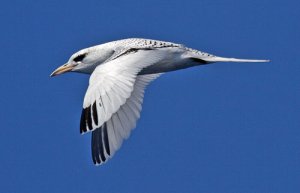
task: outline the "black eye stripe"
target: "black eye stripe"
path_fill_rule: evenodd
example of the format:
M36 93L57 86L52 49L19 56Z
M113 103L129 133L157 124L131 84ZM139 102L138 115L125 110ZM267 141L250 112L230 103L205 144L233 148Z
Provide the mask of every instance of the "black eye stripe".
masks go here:
M72 60L76 62L77 62L81 61L85 58L86 54L81 54L77 56Z

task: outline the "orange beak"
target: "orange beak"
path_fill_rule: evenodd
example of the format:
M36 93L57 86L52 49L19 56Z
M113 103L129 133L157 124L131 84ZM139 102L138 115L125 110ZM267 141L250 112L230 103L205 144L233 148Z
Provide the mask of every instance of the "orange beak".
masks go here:
M59 67L51 73L50 77L51 77L61 74L71 71L74 67L76 65L71 64L67 64L69 63L65 64Z

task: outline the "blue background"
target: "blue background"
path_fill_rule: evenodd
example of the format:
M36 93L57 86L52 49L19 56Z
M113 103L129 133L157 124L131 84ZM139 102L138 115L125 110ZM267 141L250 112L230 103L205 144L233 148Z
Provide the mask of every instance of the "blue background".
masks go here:
M120 1L30 1L9 1L1 3L0 20L1 24L0 37L1 52L0 85L1 92L0 173L0 192L11 193L28 192L32 193L49 192L104 192L117 193L134 192L211 193L215 192L242 193L263 193L267 192L290 193L300 192L300 86L300 66L299 61L300 39L300 2L295 0L280 1L276 0L223 0L163 1L159 0L145 1L134 0ZM160 78L148 87L146 94L141 118L136 129L113 158L105 165L96 168L92 163L90 145L90 134L79 135L79 123L83 97L88 84L88 75L71 73L53 78L48 77L55 68L67 61L70 55L80 49L109 41L130 37L140 37L171 41L214 54L222 56L259 59L271 59L271 63L221 63L169 73Z

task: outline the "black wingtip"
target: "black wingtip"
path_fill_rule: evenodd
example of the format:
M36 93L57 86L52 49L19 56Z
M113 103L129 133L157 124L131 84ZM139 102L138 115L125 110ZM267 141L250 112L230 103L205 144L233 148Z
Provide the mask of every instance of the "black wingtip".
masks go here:
M91 110L91 106L90 106L86 108L83 108L81 116L80 125L80 133L82 134L88 131L89 131L93 130L92 119Z
M92 138L91 143L92 153L92 157L94 164L98 165L105 162L107 159L105 156L105 149L108 156L109 154L110 156L110 150L108 144L109 144L108 141L106 124L105 122L102 126L96 129L92 132Z
M88 126L88 130L92 130L93 129L92 126L91 109L91 106L90 106L86 108L85 111L85 118Z
M96 102L94 102L94 105L93 103L92 107L93 118L95 125L98 125L98 115L97 111Z
M92 135L92 140L91 138L92 146L91 144L92 150L92 156L93 162L96 166L97 165L101 164L101 161L99 156L98 155L99 144L97 143L96 143L98 135L95 130L94 132L93 130Z
M86 124L85 115L85 109L82 109L81 117L80 122L80 134L82 134L86 132L87 132Z
M106 123L104 123L103 134L104 136L103 137L104 141L105 149L108 155L110 156L110 151L109 142L108 138L107 127Z

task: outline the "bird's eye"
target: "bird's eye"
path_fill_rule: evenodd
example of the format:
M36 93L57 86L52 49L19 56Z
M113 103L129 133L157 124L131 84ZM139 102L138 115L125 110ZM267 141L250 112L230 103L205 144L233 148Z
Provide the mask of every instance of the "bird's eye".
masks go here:
M72 60L76 62L77 62L81 61L85 58L86 54L81 54L77 56Z

